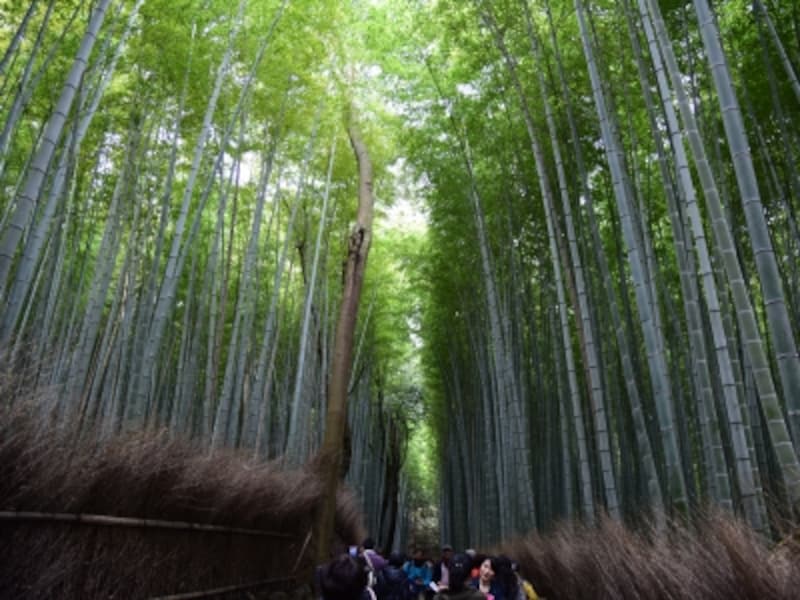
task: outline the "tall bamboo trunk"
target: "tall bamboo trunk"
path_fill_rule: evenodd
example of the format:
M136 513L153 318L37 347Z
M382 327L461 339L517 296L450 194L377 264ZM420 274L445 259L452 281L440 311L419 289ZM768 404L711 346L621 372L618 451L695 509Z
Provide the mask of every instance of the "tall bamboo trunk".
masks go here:
M288 435L287 457L289 464L298 465L307 458L307 436L310 423L308 421L312 399L308 393L304 393L304 383L307 375L304 366L311 319L311 312L316 284L323 234L326 229L326 224L331 181L336 145L335 136L330 151L326 182L323 194L323 200L311 268L311 272L307 287L303 313L302 326L299 342L298 356Z
M0 78L6 78L5 72L18 48L24 38L26 31L31 19L36 11L38 0L32 0L10 43L6 49L0 62Z
M134 373L134 380L126 409L130 428L140 426L144 421L148 408L148 404L154 383L154 370L161 347L168 320L173 308L177 284L180 274L178 266L182 251L185 247L186 224L189 217L190 208L207 140L211 132L211 125L224 80L227 76L233 56L233 43L242 24L245 1L240 0L238 10L229 33L227 47L218 68L213 89L209 97L199 135L196 141L190 170L185 185L180 211L174 225L173 239L165 267L163 277L151 320L145 323L147 333L141 350L142 354ZM211 180L216 176L215 169L212 168Z
M47 30L53 8L56 0L50 0L29 56L19 81L12 105L8 110L4 127L0 135L0 179L3 175L5 170L7 152L14 132L24 109L29 101L33 91L44 72L44 68L40 67L36 76L32 78L33 68L41 46L44 35ZM68 25L64 30L65 32L78 12L79 6L73 13ZM54 49L60 45L57 41L48 58L54 56ZM37 2L32 2L30 9L34 7ZM47 65L49 61L45 59L43 66Z
M676 95L684 128L684 136L688 139L703 190L715 240L720 253L734 303L746 355L753 371L770 437L790 499L794 503L800 502L800 466L780 405L768 361L731 231L729 222L722 205L719 192L700 135L695 114L696 108L690 103L659 8L655 0L643 0L646 4L672 84L672 93ZM694 218L692 224L696 243L702 238L702 231L695 227L696 222ZM709 288L704 277L704 290L708 294ZM693 208L690 203L687 207L691 218ZM701 273L706 267L701 264Z
M40 197L53 155L61 137L67 118L70 113L76 94L88 65L90 56L111 0L99 0L93 14L59 98L45 128L39 147L30 166L24 183L15 200L16 208L0 240L0 302L5 298L7 281L22 235L27 231Z
M584 9L581 0L575 0L575 4L584 52L589 68L595 102L600 122L607 160L610 167L614 191L627 250L628 260L635 289L636 302L644 335L648 361L664 451L668 493L672 504L678 511L683 512L687 507L686 486L682 470L676 434L671 385L667 372L660 332L656 328L651 297L647 285L641 252L634 228L630 186L622 160L622 148L612 125L590 37L585 20Z
M613 285L605 250L601 239L590 186L572 105L572 96L567 84L549 4L545 4L551 36L551 42L554 49L562 96L565 100L571 142L581 183L582 198L585 204L585 211L588 217L593 251L600 269L600 275L611 317L631 409L638 449L641 455L646 478L649 498L656 519L661 527L665 524L663 495L647 425L632 354L624 321L620 312Z
M753 11L756 16L766 24L772 40L780 56L781 62L798 103L800 103L800 82L787 52L776 31L774 24L761 0L753 0Z
M743 119L730 75L726 57L719 38L719 30L706 0L693 0L705 49L718 96L723 123L730 150L748 228L751 245L760 282L770 335L773 344L788 412L790 430L796 444L800 443L800 359L786 305L782 281L775 256L751 156Z
M659 91L671 141L681 194L693 236L694 247L698 260L698 274L702 282L716 354L718 373L722 387L732 440L739 487L748 520L755 529L762 529L766 523L763 500L753 481L753 467L744 436L738 391L734 377L730 350L722 321L717 287L712 270L710 256L701 216L698 208L695 189L680 129L672 102L660 53L644 2L639 1L640 12L655 68ZM723 491L727 480L727 472L716 470L716 488ZM703 407L707 411L713 411L712 405Z

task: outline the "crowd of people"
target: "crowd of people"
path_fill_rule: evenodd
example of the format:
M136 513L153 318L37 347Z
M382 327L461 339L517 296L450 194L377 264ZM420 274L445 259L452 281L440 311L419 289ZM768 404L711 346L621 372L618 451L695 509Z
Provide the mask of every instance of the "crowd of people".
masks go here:
M440 558L430 560L421 549L414 549L409 556L393 551L386 558L377 550L374 540L367 538L360 547L351 546L349 552L318 568L316 581L322 600L539 600L532 584L521 576L515 563L509 557L481 554L470 548L459 554L448 544L442 545Z

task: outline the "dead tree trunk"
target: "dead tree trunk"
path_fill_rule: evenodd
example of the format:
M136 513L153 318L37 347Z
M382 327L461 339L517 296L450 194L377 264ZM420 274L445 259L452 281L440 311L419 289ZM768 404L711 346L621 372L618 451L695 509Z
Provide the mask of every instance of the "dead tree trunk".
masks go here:
M344 433L347 417L347 389L351 370L354 336L360 297L372 234L373 206L373 180L372 167L366 147L355 124L351 121L348 125L348 135L357 160L359 175L359 201L356 224L349 238L347 259L344 268L343 293L335 336L332 361L327 391L327 411L324 437L317 462L325 485L317 521L316 554L319 563L329 560L335 522L336 498L343 452Z

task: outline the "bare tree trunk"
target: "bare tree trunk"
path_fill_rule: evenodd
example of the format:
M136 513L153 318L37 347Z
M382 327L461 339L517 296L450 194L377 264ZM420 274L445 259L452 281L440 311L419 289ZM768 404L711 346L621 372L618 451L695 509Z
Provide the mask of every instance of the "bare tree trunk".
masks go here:
M325 434L319 454L321 471L324 478L324 491L322 496L325 500L320 509L317 522L317 540L316 556L319 563L328 560L333 536L337 492L340 475L347 410L347 391L350 375L354 336L360 298L372 235L373 205L373 182L372 165L365 145L355 123L349 123L348 132L358 165L359 173L359 204L355 228L349 238L347 259L345 267L343 292L335 338L328 392Z

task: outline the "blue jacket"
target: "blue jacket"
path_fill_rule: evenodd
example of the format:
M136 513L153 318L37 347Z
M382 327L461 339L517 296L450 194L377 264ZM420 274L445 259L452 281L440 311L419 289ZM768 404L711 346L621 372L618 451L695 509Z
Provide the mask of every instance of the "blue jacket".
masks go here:
M421 565L416 565L414 560L410 560L404 565L403 570L407 573L409 582L413 583L415 594L425 590L426 590L431 581L432 573L430 567L426 561ZM417 582L418 578L422 583Z

